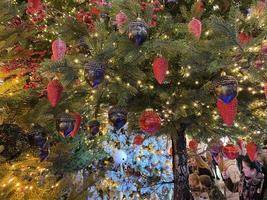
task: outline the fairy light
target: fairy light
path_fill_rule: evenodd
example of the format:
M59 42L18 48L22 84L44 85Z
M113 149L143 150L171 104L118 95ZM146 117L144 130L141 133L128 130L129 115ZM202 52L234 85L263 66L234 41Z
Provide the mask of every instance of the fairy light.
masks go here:
M198 85L199 83L199 81L195 81L195 84Z
M80 60L76 59L74 61L76 64L80 62L78 61Z

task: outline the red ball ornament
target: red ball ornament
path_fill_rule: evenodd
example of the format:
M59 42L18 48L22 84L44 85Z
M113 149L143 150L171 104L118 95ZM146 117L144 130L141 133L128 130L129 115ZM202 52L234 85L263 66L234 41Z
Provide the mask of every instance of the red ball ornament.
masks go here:
M134 144L139 145L141 145L142 144L144 139L141 135L138 135L134 137Z
M251 142L252 143L248 143L246 147L247 153L248 156L251 161L255 161L255 160L257 156L257 145L255 143Z
M163 84L164 81L166 76L167 71L169 66L168 61L166 58L162 57L157 57L159 58L155 58L153 62L153 71L155 79L157 80L159 84Z
M253 37L245 33L240 33L239 36L239 40L241 44L245 44L249 42L252 38Z
M232 144L227 144L227 145L223 147L222 151L224 155L225 156L229 159L233 160L237 158L239 155L239 148L236 146Z
M217 107L222 118L224 122L227 126L232 126L234 122L237 112L237 107L238 103L237 98L234 98L231 102L227 104L225 103L220 99L217 100Z
M198 145L198 144L197 140L193 139L189 142L189 148L193 151L197 151Z
M74 127L71 133L70 132L71 137L75 137L75 136L78 132L80 128L81 123L81 119L82 119L80 114L78 112L76 113L71 113L71 114L73 117L75 121Z
M188 31L198 39L200 38L202 30L202 25L201 21L197 19L194 19L190 21L188 25Z
M149 134L154 134L158 131L160 130L161 124L161 120L159 116L156 112L152 111L147 111L143 112L140 118L139 123L140 129Z
M56 80L52 80L48 83L47 88L47 96L49 101L53 108L54 107L58 104L59 100L60 102L61 95L63 91L63 87L61 83L59 82L61 81Z
M67 50L67 47L64 41L60 39L56 39L58 40L54 40L52 44L52 50L53 54L52 56L52 60L59 61L57 60L62 60L64 58L66 50Z

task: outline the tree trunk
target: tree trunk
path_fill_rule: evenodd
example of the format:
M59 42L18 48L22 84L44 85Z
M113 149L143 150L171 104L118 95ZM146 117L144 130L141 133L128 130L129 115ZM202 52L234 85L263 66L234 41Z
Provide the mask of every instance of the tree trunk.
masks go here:
M173 158L173 164L174 184L174 200L189 200L191 199L191 195L190 195L188 178L189 176L189 172L187 164L187 155L186 144L185 129L181 129L177 131L177 135L173 136L172 137Z

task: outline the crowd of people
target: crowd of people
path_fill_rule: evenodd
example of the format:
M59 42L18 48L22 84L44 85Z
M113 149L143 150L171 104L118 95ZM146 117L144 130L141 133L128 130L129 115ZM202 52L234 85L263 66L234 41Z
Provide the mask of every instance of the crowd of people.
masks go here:
M189 184L192 196L192 199L197 200L267 200L267 140L265 140L262 146L257 146L257 150L255 155L255 159L251 159L246 152L245 144L239 145L240 150L237 158L229 158L221 151L216 153L209 151L205 154L189 153Z

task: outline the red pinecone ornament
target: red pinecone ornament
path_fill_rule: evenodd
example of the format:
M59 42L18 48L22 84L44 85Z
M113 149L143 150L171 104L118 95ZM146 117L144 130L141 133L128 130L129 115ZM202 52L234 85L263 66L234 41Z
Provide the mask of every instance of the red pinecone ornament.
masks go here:
M223 147L222 151L225 156L229 159L233 160L236 159L239 155L239 148L236 146L232 144L227 144L227 145Z
M53 108L54 107L58 104L59 100L60 102L61 95L63 91L63 87L61 83L59 82L61 81L56 80L52 80L48 83L47 88L47 96L49 101Z
M192 139L189 143L189 148L193 151L197 151L198 146L198 142L194 139Z
M134 144L139 145L141 145L143 142L144 138L140 135L136 135L134 138Z
M192 35L198 39L200 38L202 30L202 24L200 20L196 19L192 19L188 24L188 30Z
M141 129L142 130L147 133L152 134L153 134L160 130L161 124L161 120L159 116L156 112L152 111L144 111L141 116L139 121L139 125Z
M81 123L81 119L82 119L80 114L78 113L72 113L72 115L75 120L75 122L74 127L72 132L70 133L71 137L75 137L75 136L78 132L80 128Z
M219 98L217 101L217 107L222 118L224 122L227 126L232 126L234 122L237 112L237 107L238 103L237 98L234 98L230 103L226 104L221 100Z
M255 161L257 154L257 145L255 143L251 142L252 143L248 143L246 147L247 151L247 154L249 158L251 161Z
M163 84L164 81L166 76L167 71L169 66L168 61L166 58L162 57L157 57L159 58L155 58L155 60L153 62L153 71L155 79L157 80L159 84Z

